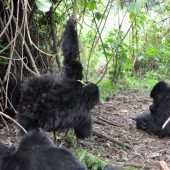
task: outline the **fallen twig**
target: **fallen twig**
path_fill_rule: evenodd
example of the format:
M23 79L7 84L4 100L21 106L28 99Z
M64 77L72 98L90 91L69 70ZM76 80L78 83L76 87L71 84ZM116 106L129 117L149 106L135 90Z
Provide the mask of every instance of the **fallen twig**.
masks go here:
M94 123L104 126L106 126L106 123L96 120L93 120Z
M159 163L161 167L162 170L170 170L167 165L165 161L160 161Z
M162 129L164 129L170 121L170 115L169 117L164 124L163 123Z
M118 124L105 119L101 118L102 117L98 117L96 118L111 125L119 127L121 126L119 125Z
M95 135L101 138L103 138L110 141L115 143L128 149L133 149L131 145L124 143L118 140L107 136L97 132L94 130L93 131L93 135Z
M0 115L4 116L5 117L13 122L25 132L23 133L27 133L27 131L15 120L6 114L0 111Z

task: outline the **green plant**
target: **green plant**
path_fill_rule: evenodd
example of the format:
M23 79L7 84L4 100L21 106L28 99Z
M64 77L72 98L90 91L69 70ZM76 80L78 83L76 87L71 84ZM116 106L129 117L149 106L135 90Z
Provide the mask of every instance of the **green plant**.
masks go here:
M88 169L95 170L102 170L105 166L109 164L109 163L106 162L102 160L96 156L89 153L85 150L81 149L79 150L76 151L76 152L80 161L87 166Z

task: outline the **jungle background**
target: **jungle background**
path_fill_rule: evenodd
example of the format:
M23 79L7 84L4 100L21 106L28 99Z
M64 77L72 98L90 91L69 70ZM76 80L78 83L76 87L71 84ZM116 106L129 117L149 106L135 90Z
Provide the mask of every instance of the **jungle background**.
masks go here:
M142 111L147 109L151 101L149 97L149 92L156 82L160 80L169 81L170 70L170 1L150 0L50 0L7 0L0 0L0 69L7 69L4 81L7 80L10 73L18 74L22 80L30 76L37 75L48 72L57 72L61 69L63 57L60 46L62 39L62 35L67 21L70 17L74 17L77 22L77 29L79 37L80 53L80 59L84 68L84 79L98 84L100 89L101 97L100 105L96 107L93 112L94 122L94 136L90 139L77 143L72 134L68 138L68 142L81 161L86 163L89 169L102 169L107 163L111 164L126 165L125 169L159 169L159 160L165 160L170 166L170 159L169 142L167 139L163 140L152 137L142 132L135 129L134 124L131 118L137 115ZM17 130L14 124L10 124L9 127L5 127L0 130L1 141L11 144L16 144L18 139ZM63 139L61 134L58 140ZM100 136L97 131L104 135Z

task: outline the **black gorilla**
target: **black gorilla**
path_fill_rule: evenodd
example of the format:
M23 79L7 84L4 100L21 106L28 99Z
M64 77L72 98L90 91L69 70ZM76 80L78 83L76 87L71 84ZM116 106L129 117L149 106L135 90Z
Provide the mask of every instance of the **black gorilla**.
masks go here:
M151 91L150 96L153 100L153 102L151 106L150 104L149 110L151 110L145 113L136 118L136 124L137 128L142 129L149 133L152 133L162 138L163 137L170 136L170 122L163 130L162 127L163 125L170 115L170 85L163 81L160 81L155 85Z
M10 116L14 118L16 114L15 111L16 110L20 100L21 92L21 82L19 78L19 77L14 74L9 73L9 79L7 79L7 81L3 83L4 77L6 73L6 69L2 69L1 71L0 69L0 104L2 107L2 108L0 107L0 111L1 111ZM5 104L6 98L6 97L8 98L7 101L7 105ZM7 90L7 97L6 94L6 88Z
M160 135L159 134L161 133L162 129L157 126L156 123L154 123L153 119L150 113L150 111L146 111L144 112L138 116L134 119L136 122L136 128L139 129L143 130L150 134Z
M166 120L169 118L170 114L170 84L167 83L163 81L160 81L154 86L151 92L150 96L153 100L153 102L149 109L150 109L151 115L154 121L157 125L158 127L162 129L162 127ZM170 123L168 123L166 127L163 130L159 136L161 137L170 136Z
M90 111L99 101L99 91L97 85L92 83L84 84L77 80L82 80L83 76L82 71L82 66L78 58L79 52L77 34L75 30L74 24L72 20L69 20L64 33L62 46L64 57L63 68L59 74L45 74L40 77L33 77L27 80L23 83L22 92L21 98L18 111L18 120L21 125L27 130L42 128L48 131L57 130L63 130L71 128L74 129L75 133L78 138L85 138L91 135L92 127L92 119Z
M6 146L2 144L0 144L0 170L57 170L86 170L86 169L72 154L69 150L62 148L60 148L56 147L48 137L48 136L44 134L37 131L32 131L23 137L20 142L18 147L14 150L15 149L11 149Z

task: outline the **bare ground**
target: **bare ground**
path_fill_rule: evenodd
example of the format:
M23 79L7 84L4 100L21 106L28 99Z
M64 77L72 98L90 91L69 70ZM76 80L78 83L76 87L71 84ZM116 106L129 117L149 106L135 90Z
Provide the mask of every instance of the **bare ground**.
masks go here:
M142 111L147 110L151 102L149 95L144 92L133 90L128 90L126 91L120 92L108 101L107 102L103 102L93 110L94 130L99 133L122 142L130 145L131 149L128 149L102 137L98 137L94 135L89 139L80 142L81 145L91 153L96 155L105 160L108 160L115 164L126 165L131 165L137 169L142 169L159 170L160 168L159 161L164 160L170 168L170 142L169 138L160 139L154 136L146 134L146 133L135 128L135 122L131 119L141 113ZM9 127L0 128L0 141L9 145L16 145L18 141L18 131L16 127L12 124L7 123Z

